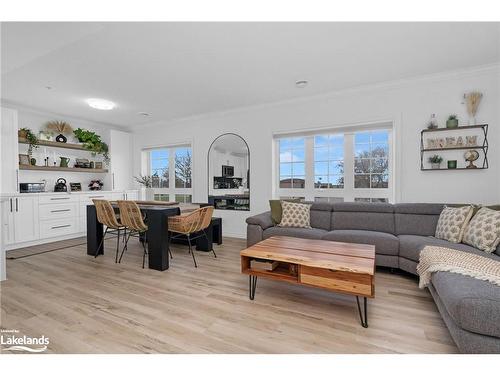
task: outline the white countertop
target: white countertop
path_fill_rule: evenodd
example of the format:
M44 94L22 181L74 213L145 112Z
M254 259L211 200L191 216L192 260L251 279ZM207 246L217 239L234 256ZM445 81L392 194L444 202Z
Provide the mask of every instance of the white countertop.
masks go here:
M89 190L76 192L50 192L28 193L15 193L17 192L9 193L0 193L0 197L12 197L19 196L42 195L78 195L85 194L114 193L118 193L126 191L139 191L136 189L129 189L127 190L116 190L112 191L106 190L99 190L93 191Z

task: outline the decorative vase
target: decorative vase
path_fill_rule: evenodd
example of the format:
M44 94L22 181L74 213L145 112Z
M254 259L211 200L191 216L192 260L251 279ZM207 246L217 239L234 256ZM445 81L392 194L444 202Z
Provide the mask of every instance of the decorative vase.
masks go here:
M36 165L36 159L35 158L31 158L30 161L31 165L34 166Z
M66 143L67 142L67 138L62 134L59 134L56 138L56 142L62 143Z
M143 195L145 200L148 201L153 201L154 199L154 189L152 188L144 188L143 191Z
M446 127L449 128L457 128L458 126L458 119L448 119L446 122Z
M449 160L447 163L448 169L456 169L457 167L457 160Z
M18 137L21 138L26 139L27 135L27 131L25 130L20 130L22 129L18 130Z
M61 161L60 159L60 167L68 168L68 164L70 160L70 158L64 157L60 157Z
M431 168L434 169L440 169L440 163L431 163Z

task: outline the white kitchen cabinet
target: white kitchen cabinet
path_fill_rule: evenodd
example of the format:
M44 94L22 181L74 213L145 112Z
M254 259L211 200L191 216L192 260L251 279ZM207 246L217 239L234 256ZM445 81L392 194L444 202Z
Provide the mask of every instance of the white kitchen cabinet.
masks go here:
M33 241L39 239L39 214L38 197L30 196L23 197L16 196L6 198L2 205L3 245L10 245L15 243L19 243Z
M114 130L110 130L110 148L109 153L111 161L110 168L112 190L126 190L131 187L132 181L132 165L131 138L130 133Z
M14 205L13 198L9 197L7 198L2 198L2 237L3 245L9 245L15 243L14 220Z
M1 145L0 144L1 183L1 192L9 194L18 192L19 187L18 180L19 169L18 168L18 116L17 111L9 108L2 107L1 110L0 139Z
M15 197L15 213L14 217L15 237L15 242L24 242L37 240L39 237L39 214L38 197L28 196L23 197Z

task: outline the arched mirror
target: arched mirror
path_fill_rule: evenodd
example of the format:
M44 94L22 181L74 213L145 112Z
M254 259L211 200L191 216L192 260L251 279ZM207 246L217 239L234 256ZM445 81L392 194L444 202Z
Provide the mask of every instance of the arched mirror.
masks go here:
M208 154L208 202L213 205L217 209L246 211L250 211L250 154L248 146L244 139L237 134L227 133L216 138L210 146Z

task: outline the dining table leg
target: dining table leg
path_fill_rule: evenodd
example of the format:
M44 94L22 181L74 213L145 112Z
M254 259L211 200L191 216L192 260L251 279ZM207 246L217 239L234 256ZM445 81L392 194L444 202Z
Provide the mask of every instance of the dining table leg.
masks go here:
M148 268L156 270L163 271L169 269L169 257L168 216L162 210L147 210L146 214L148 229L146 234L148 251Z
M88 205L87 208L87 255L92 255L92 256L104 254L103 233L103 224L97 220L97 214L96 209L94 205Z

